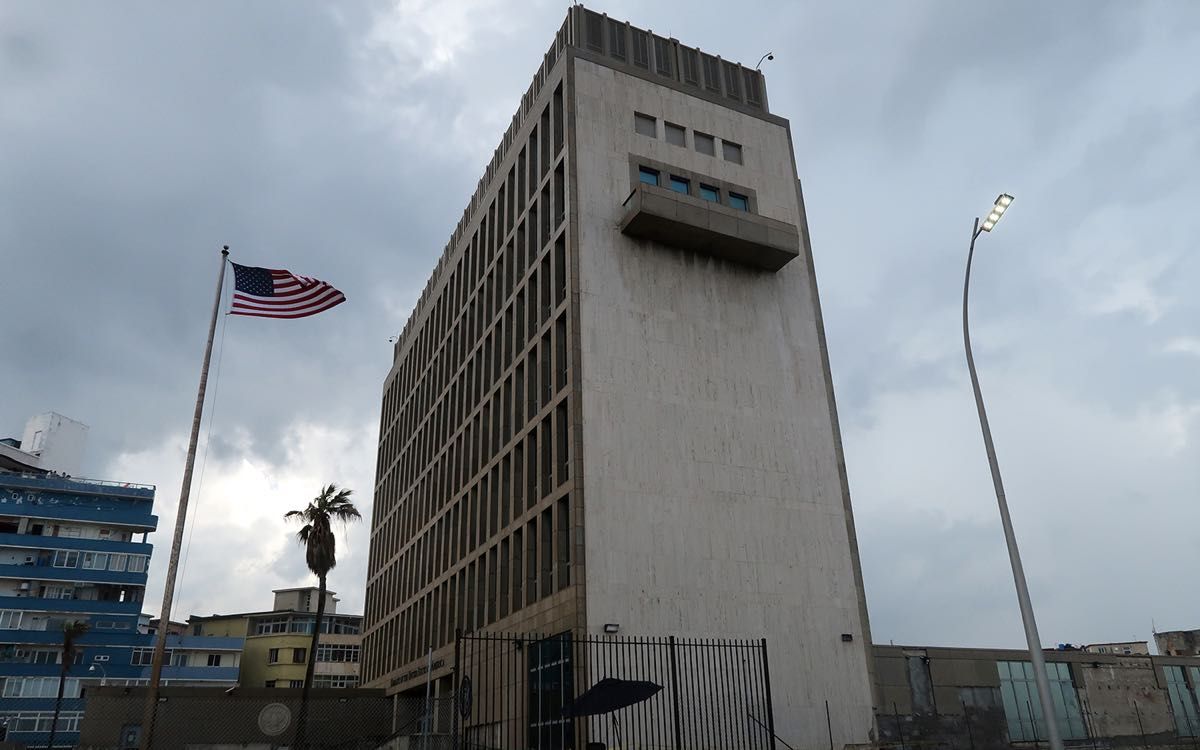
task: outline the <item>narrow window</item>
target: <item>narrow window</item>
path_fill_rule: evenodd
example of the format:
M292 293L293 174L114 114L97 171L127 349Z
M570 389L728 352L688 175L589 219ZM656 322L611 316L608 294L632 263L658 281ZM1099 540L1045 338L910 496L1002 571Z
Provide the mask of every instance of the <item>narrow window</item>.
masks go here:
M722 139L723 158L727 161L739 164L743 164L743 157L741 145L728 141Z
M729 196L730 206L738 210L748 211L748 201L747 197L730 191Z
M695 150L701 153L711 156L715 156L715 140L713 136L696 131L693 131L693 138Z
M666 122L664 123L667 142L673 145L680 146L686 146L686 131L684 127L672 123Z
M643 166L639 168L639 176L640 182L657 186L659 183L659 171Z
M636 133L653 138L657 138L657 123L655 118L639 113L634 113L635 129Z
M705 200L715 202L720 202L720 194L719 189L705 184L700 184L699 189L701 197Z
M670 189L673 191L685 194L689 193L690 180L673 175L670 175Z

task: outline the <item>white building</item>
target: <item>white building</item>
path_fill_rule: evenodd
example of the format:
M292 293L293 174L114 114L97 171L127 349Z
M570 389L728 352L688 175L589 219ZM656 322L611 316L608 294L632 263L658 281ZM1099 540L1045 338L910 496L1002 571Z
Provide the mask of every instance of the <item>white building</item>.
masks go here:
M426 648L450 665L456 629L601 634L607 629L630 635L768 639L776 732L798 748L869 741L874 729L869 626L805 211L788 122L768 110L763 74L575 5L550 49L398 342L385 386L367 594L364 682L401 691L419 687Z

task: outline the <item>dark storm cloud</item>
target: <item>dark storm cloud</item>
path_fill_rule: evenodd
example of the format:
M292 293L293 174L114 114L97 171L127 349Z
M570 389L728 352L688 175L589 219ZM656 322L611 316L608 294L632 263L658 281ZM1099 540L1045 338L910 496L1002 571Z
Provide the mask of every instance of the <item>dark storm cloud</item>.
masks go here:
M809 217L875 632L880 640L1019 646L1021 635L962 359L958 303L969 222L1003 189L1018 196L1011 213L981 244L973 300L976 349L1046 642L1145 637L1149 618L1194 627L1163 570L1200 564L1193 499L1200 490L1199 263L1190 222L1200 191L1192 166L1200 155L1199 10L1190 5L1019 1L1000 6L945 2L801 3L711 4L682 14L674 3L613 2L597 9L745 63L773 50L765 67L772 110L790 119ZM202 502L181 606L205 612L262 607L269 589L306 581L303 557L279 517L326 481L351 482L368 513L379 393L399 331L566 9L565 4L478 2L323 5L273 3L121 6L8 4L0 10L0 282L7 316L0 330L0 432L17 432L28 415L51 408L92 425L88 473L139 472L118 478L159 482L160 550L167 538L221 243L243 263L281 266L329 280L348 294L348 305L295 324L231 318L215 362L206 484L222 493ZM361 608L367 521L350 530L333 584L350 612Z

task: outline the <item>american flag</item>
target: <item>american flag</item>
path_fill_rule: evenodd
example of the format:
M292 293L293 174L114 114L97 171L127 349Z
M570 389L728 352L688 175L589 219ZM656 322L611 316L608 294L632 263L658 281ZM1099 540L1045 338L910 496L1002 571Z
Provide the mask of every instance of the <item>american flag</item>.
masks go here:
M230 314L274 318L298 318L313 315L331 308L345 301L345 296L338 290L326 282L310 277L295 275L289 271L245 266L234 263L235 285Z

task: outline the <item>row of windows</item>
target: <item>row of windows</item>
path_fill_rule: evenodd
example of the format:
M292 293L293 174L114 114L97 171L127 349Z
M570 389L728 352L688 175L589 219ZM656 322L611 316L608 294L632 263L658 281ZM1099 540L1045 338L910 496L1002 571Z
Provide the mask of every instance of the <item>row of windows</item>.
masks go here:
M665 177L659 170L645 166L639 166L639 181L643 183L658 186L667 187L673 191L685 194L692 194L692 179L668 173ZM720 188L703 183L697 183L695 194L704 200L719 203L724 202L736 210L749 211L749 201L748 197L733 191L727 191L725 195L726 201L722 201L722 192Z
M274 664L291 661L289 663L303 664L307 663L307 654L308 652L306 648L295 648L287 649L273 648L268 650L267 664Z
M566 306L569 274L565 224L568 203L564 144L565 112L560 83L496 190L495 198L480 214L474 231L437 290L414 318L413 338L384 396L374 524L369 557L364 671L382 674L419 655L415 642L400 638L434 631L434 600L450 602L450 586L467 597L466 576L496 554L511 525L538 520L539 503L553 503L554 493L568 478L569 421L566 397L569 363ZM439 633L453 632L449 613L442 613Z
M695 150L700 153L715 157L717 153L717 143L720 142L720 152L724 160L738 164L743 164L743 148L741 144L698 131L692 130L692 143ZM686 148L688 144L688 128L663 120L665 140L670 144ZM634 112L634 130L639 134L658 139L658 120L651 116Z
M313 688L353 688L358 686L360 681L358 676L354 675L315 675L313 681Z
M48 733L51 728L54 716L52 712L23 712L15 713L0 714L0 720L7 724L9 732L29 732ZM61 712L57 724L57 732L70 733L79 732L83 712Z
M77 615L71 616L61 616L40 611L0 610L0 630L51 631L59 631L65 623L79 619ZM94 630L128 630L132 629L132 623L128 620L96 620L91 623Z
M316 617L277 616L254 620L253 635L285 633L311 634ZM326 634L337 634L356 635L360 633L361 629L358 618L342 618L335 616L326 616L322 618L321 633Z
M264 686L267 688L286 687L293 688L302 688L305 681L301 680L271 680L265 681ZM314 678L314 688L315 684L316 680Z
M494 395L491 407L485 405L482 419L487 419L490 411L493 428L503 420L506 424L491 445L505 445L504 454L493 462L488 452L479 454L492 464L465 491L442 494L442 479L434 479L430 499L436 506L410 502L401 506L402 513L396 517L411 542L379 572L384 586L373 589L368 596L368 617L372 617L377 606L388 612L422 590L444 571L462 561L569 480L569 405L566 399L566 312L557 320L554 349L559 363L556 380L546 379L548 398L556 398L545 412L531 406L528 419L535 419L524 437L513 441L516 422L526 423L520 403L526 390L520 366L501 392ZM461 452L453 445L436 468L453 473ZM416 530L424 527L430 517L436 518L428 533L417 535ZM540 350L550 351L548 336ZM536 373L536 365L531 358L530 371ZM488 433L486 421L482 431Z
M91 570L106 570L122 572L144 572L149 557L141 555L131 555L123 554L59 550L54 553L51 565L57 568L79 568Z
M317 648L317 653L316 660L319 662L344 662L357 663L360 659L360 646L356 644L319 644Z
M0 694L5 698L56 698L59 685L59 677L5 677L0 679L4 682ZM79 698L81 693L82 680L78 678L66 678L64 685L64 698Z
M563 495L527 523L515 529L442 583L425 593L415 604L367 635L365 645L369 658L364 670L366 680L376 679L396 667L419 658L430 648L438 648L452 643L456 627L468 632L490 626L501 619L571 585L572 548L570 495Z

